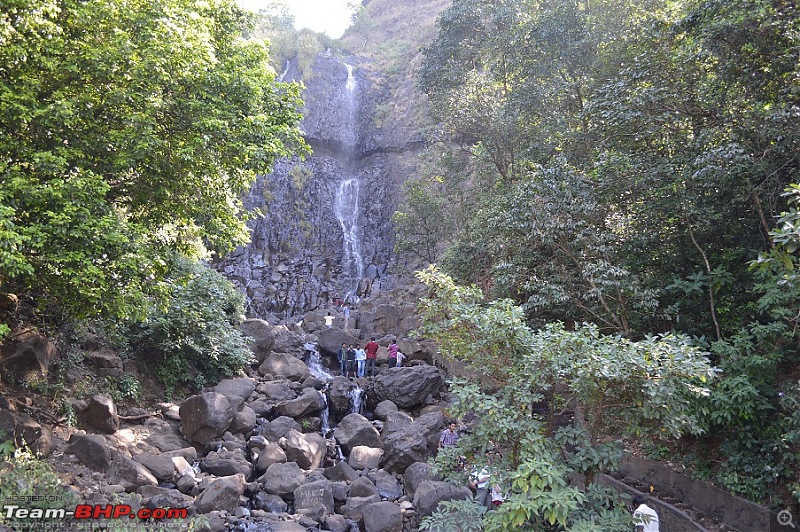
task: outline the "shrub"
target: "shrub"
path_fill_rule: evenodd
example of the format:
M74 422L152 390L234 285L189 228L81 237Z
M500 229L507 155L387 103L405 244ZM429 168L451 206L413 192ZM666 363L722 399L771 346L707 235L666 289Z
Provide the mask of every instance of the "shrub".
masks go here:
M167 281L168 299L164 306L153 309L146 320L130 325L130 345L140 359L155 363L155 374L170 392L180 385L199 388L208 381L214 381L224 376L231 376L252 360L252 355L245 338L237 328L243 318L244 298L226 278L198 262L181 258L176 260L173 270Z

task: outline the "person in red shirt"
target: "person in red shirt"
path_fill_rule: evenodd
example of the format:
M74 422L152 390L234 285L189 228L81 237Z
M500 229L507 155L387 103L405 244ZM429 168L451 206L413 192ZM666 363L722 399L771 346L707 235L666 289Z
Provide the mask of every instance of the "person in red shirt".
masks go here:
M365 376L368 372L370 376L374 376L376 360L377 360L377 353L379 346L375 340L375 337L372 337L370 342L367 343L365 347L366 355L366 365L364 373Z

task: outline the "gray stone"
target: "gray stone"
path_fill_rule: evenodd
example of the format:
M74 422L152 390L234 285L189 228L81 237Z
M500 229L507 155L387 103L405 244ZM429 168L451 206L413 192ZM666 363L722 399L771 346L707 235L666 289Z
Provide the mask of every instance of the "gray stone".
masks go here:
M437 395L441 390L443 383L443 376L440 370L434 366L422 364L418 366L398 368L390 368L388 372L376 377L372 388L376 401L391 400L400 408L410 408L418 406L425 406L427 397Z
M259 453L256 464L256 468L260 471L266 471L271 464L278 463L287 463L287 458L286 454L279 444L275 443L268 443Z
M342 481L351 482L359 477L358 473L346 462L342 461L338 461L335 465L325 468L324 473L326 478L332 481Z
M433 481L423 481L416 489L413 501L415 509L423 516L429 516L435 511L439 502L453 500L466 500L472 496L470 489L464 486L460 487L455 487L447 482Z
M285 436L288 432L290 430L302 431L300 424L292 418L284 416L280 416L272 421L264 427L263 436L271 442L278 442L280 438Z
M402 495L402 488L396 477L384 470L379 470L369 473L368 477L375 485L381 498L393 501L401 497Z
M367 505L363 510L363 514L364 528L365 532L402 532L403 528L403 516L400 508L395 504L391 502L378 502Z
M412 499L418 486L425 481L442 480L441 476L434 474L432 466L425 462L416 462L407 467L403 476L404 489L407 496Z
M258 371L262 375L270 374L276 376L281 376L293 381L301 381L310 376L310 371L304 362L298 358L290 354L272 352L259 367Z
M352 482L351 482L348 493L348 497L359 497L363 498L376 496L380 497L379 493L373 482L368 477L360 477Z
M383 454L383 450L378 448L374 448L366 446L355 446L350 452L348 459L348 464L357 470L364 469L373 469L378 467Z
M128 458L118 454L113 460L106 474L107 479L112 483L122 485L127 492L136 491L139 487L146 486L158 486L158 481L145 466Z
M222 447L219 451L212 451L201 461L200 466L202 470L215 476L232 476L240 473L246 479L250 476L251 470L251 465L243 451L239 450L231 451Z
M120 422L116 407L113 400L109 395L103 394L95 394L90 397L86 410L82 414L83 420L90 426L102 432L111 434L119 430Z
M382 434L385 436L392 432L400 430L413 422L413 418L408 413L401 411L391 411L387 413L385 421L383 425Z
M244 335L253 339L251 348L259 364L271 353L274 343L274 337L272 331L272 326L267 321L259 319L247 319L238 327Z
M19 446L25 445L34 452L46 456L50 455L52 451L52 442L51 433L49 427L44 427L27 414L0 409L0 435L5 439L12 439Z
M156 478L160 480L172 480L175 474L175 466L173 462L173 459L165 455L155 455L147 453L142 453L133 457L133 460L145 466L152 474Z
M374 496L366 497L348 497L347 501L342 507L340 511L347 518L359 521L362 519L364 508L372 503L380 502L380 498L376 493Z
M326 530L332 532L348 532L350 529L350 523L343 515L334 514L325 517L324 522L324 526L323 530Z
M259 385L258 390L261 393L265 395L270 399L277 401L283 401L295 399L297 395L291 388L287 381L270 381Z
M179 411L185 436L190 441L205 445L218 438L227 430L233 420L233 412L229 400L223 395L212 392L208 392L190 397L181 404Z
M385 454L384 454L382 467L393 473L403 473L407 467L416 462L423 462L437 450L439 435L446 425L447 421L442 412L435 412L420 417L412 423L397 430L384 435L383 441Z
M250 378L232 378L230 379L223 379L214 387L212 391L228 397L230 401L231 397L237 397L245 402L249 398L255 389L256 383L254 379Z
M305 388L302 393L298 398L288 401L281 402L275 405L275 411L281 415L296 418L311 415L319 412L326 406L319 391L313 388Z
M358 446L364 446L376 448L384 448L379 433L365 417L357 413L353 413L346 416L339 424L334 431L334 436L336 440L348 454L352 448Z
M266 492L284 497L292 493L305 481L305 477L301 468L295 462L289 462L282 464L271 464L259 480L263 485Z
M273 513L282 513L287 511L288 504L279 496L262 491L260 491L253 497L253 501L255 508Z
M70 436L68 447L65 449L65 453L75 455L78 460L84 465L96 471L104 472L108 470L117 451L111 448L103 437L98 435L84 435L75 433Z
M244 493L245 483L245 479L241 474L213 479L208 486L195 501L195 508L198 513L203 514L208 513L214 510L224 510L232 513L239 505L239 497Z
M109 377L118 378L122 376L124 372L124 367L123 360L113 352L105 351L93 351L85 354L84 359L88 366L94 368L96 374L101 377Z
M255 411L248 406L244 406L234 414L229 430L236 435L238 433L243 434L248 433L256 427L257 419Z
M376 418L385 421L389 413L398 411L398 407L393 401L387 400L383 400L378 403L374 409L374 414Z
M321 435L314 433L303 434L295 430L289 430L285 436L279 440L279 444L284 450L288 461L296 462L302 469L315 469L319 467L323 460L327 449L325 440Z
M329 480L321 480L304 484L294 490L294 502L295 510L300 513L307 513L313 516L317 514L320 518L322 514L330 514L334 513L334 500L331 486ZM322 512L318 513L321 508Z

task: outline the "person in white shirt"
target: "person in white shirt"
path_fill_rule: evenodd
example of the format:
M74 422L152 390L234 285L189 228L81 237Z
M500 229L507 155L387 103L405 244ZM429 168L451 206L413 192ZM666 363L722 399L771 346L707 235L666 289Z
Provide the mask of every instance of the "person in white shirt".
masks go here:
M365 375L366 352L358 343L356 346L355 353L357 365L357 376L362 379Z
M656 511L646 504L647 500L643 495L636 495L633 499L633 503L636 508L633 513L637 532L659 532L659 519Z
M333 327L334 317L329 311L326 316L324 318L326 327L328 328L332 328Z

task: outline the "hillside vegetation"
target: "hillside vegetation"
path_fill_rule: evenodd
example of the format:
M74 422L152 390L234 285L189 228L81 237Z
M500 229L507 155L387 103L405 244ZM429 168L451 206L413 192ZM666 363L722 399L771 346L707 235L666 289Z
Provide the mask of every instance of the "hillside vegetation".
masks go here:
M419 84L431 102L431 113L439 128L428 136L428 168L406 185L411 193L397 214L399 251L435 263L458 284L480 286L481 295L456 295L448 281L435 280L434 299L445 317L431 318L430 333L478 371L516 368L516 357L533 357L543 365L575 349L574 368L597 363L583 378L602 382L622 367L617 350L604 351L594 342L651 342L653 338L679 338L683 347L700 350L717 374L703 393L685 395L680 430L665 429L633 440L654 458L677 457L696 475L748 498L776 506L795 504L800 493L798 306L797 272L800 129L800 17L795 3L782 0L685 0L673 2L502 0L455 0L438 20L436 39L424 49ZM585 452L603 457L594 444L626 436L648 406L633 394L620 399L644 409L632 418L606 426L607 407L587 408ZM537 344L516 339L523 324L565 347L548 355L532 351ZM545 519L546 511L529 500L514 514L522 523ZM490 315L505 333L484 344L479 333ZM494 429L515 418L500 407L484 414ZM552 337L582 332L584 348ZM644 363L655 360L643 344L630 352ZM570 389L576 398L588 390L577 380ZM462 320L468 324L462 334L447 326ZM592 427L604 426L604 438L594 440ZM566 524L572 519L558 514L554 520ZM519 476L525 460L512 465ZM662 377L647 376L648 387Z

